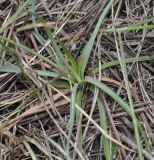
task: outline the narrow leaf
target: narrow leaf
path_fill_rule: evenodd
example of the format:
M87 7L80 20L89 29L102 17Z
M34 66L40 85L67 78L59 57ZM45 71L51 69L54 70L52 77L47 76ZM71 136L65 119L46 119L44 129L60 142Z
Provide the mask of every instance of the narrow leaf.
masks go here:
M90 55L91 52L96 38L98 32L103 21L111 7L114 0L110 0L109 2L103 11L103 13L102 13L100 18L99 19L93 32L92 35L89 40L87 44L84 48L78 60L79 62L79 64L81 68L82 75L84 75L85 69L89 59Z

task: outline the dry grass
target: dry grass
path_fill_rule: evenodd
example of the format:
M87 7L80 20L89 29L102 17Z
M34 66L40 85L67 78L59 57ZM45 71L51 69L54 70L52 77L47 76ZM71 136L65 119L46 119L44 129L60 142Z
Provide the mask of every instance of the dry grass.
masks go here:
M95 123L100 124L100 114L97 101L98 95L104 107L107 119L107 126L108 134L124 146L118 146L111 142L112 159L138 159L137 148L132 121L128 114L111 98L108 95L97 88L93 94L88 90L88 86L84 86L85 88L82 98L81 107L90 117L80 114L78 121L74 121L71 138L69 139L70 102L72 90L61 86L53 87L50 82L57 82L63 74L53 78L45 76L39 76L34 70L45 70L56 72L56 69L44 61L23 49L0 40L0 44L5 45L20 54L18 56L14 56L0 47L0 66L4 65L4 58L8 61L21 67L21 69L25 71L21 74L13 73L10 71L0 73L0 159L4 160L35 159L39 160L56 159L60 160L67 156L71 159L84 159L89 160L98 159L105 159L104 149L100 130L88 119L92 118ZM80 56L81 51L87 42L105 6L105 0L64 0L43 1L37 0L29 3L19 15L7 26L1 29L1 35L30 48L51 60L56 57L49 53L48 44L48 39L44 27L50 28L70 50L75 59ZM105 69L94 75L92 70L112 60L119 60L116 42L118 39L116 33L104 33L102 29L114 27L119 28L137 23L144 19L154 17L153 1L130 0L115 0L110 13L106 17L102 25L91 54L86 71L86 76L94 76L114 90L122 99L129 103L126 88L120 66L118 65ZM128 75L135 112L144 130L145 136L149 139L146 146L143 135L141 135L141 145L143 148L143 154L146 159L152 160L154 156L154 61L144 62L135 62L127 64ZM154 56L154 30L149 29L126 31L122 35L123 46L127 57ZM5 22L23 5L26 0L14 1L0 0L0 25L5 26ZM46 44L43 48L35 32L39 32L42 37L46 40ZM80 139L80 132L83 133L82 147L78 147L77 143ZM69 140L69 156L67 154L67 144ZM36 23L33 22L34 15L36 19ZM35 7L35 13L33 13L33 7ZM63 58L68 58L65 54ZM153 20L150 24L154 24Z

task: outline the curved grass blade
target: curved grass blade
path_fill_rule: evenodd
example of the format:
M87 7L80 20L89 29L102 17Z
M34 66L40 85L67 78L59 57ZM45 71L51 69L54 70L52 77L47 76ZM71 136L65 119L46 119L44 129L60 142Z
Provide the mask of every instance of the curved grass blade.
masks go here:
M81 78L80 77L73 68L72 68L64 57L63 53L61 51L59 46L58 46L56 41L54 37L53 36L53 35L49 29L49 28L46 27L45 29L48 36L53 47L55 51L59 61L62 65L62 67L63 67L69 72L67 73L71 73L78 82L81 82Z
M0 72L5 72L14 73L18 73L16 74L21 73L21 71L20 67L16 66L16 65L11 63L2 57L0 55L0 61L3 61L3 66L0 66Z
M131 113L129 105L120 98L114 91L104 84L93 78L88 76L85 77L85 82L87 82L91 84L96 86L101 89L109 95L116 101L119 103L117 104L120 104L123 109L130 115L131 115Z
M17 66L13 64L9 63L10 64L5 64L4 66L0 66L0 72L7 73L14 73L18 74L22 72L21 71L20 67Z
M9 73L13 73L17 74L22 73L23 70L18 66L14 64L13 64L1 57L0 56L0 60L3 60L4 62L3 66L0 66L0 72ZM58 77L64 80L66 80L65 75L61 73L54 72L43 70L34 70L36 69L32 70L33 73L34 71L37 75L42 76L55 78L59 78ZM70 86L68 82L66 81L68 83L63 83L65 82L61 80L61 81L58 82L58 81L53 82L53 85L62 88L60 87L65 88L69 88Z
M57 58L54 53L52 48L51 47L50 43L49 45L50 41L48 39L47 41L37 32L38 33L34 32L33 33L36 39L40 44L42 47L42 49L38 52L44 51L42 50L46 50L48 54L52 57L53 60L56 64L61 66L61 65L57 59Z
M0 56L0 60L3 60L4 61L3 66L0 66L0 72L9 73L13 73L17 74L22 73L23 70L18 66L12 63L11 63L5 59L1 57ZM65 75L61 73L54 72L43 70L32 70L33 73L34 71L37 75L42 76L50 77L55 78L60 77L62 79L67 79L64 77ZM57 84L58 86L61 84Z
M13 73L17 74L22 73L22 71L20 67L11 63L7 62L9 63L6 63L2 66L0 66L0 72L9 73ZM33 73L34 71L37 75L42 76L54 78L56 78L60 77L60 78L65 80L67 78L63 77L64 75L60 73L53 72L42 70L32 70ZM61 87L61 82L57 83L56 82L55 86L60 87ZM69 85L65 85L65 86L67 89Z
M127 58L126 57L125 63L127 64L135 62L143 62L150 61L154 61L154 56L141 56L139 57L135 58L137 57ZM101 70L102 70L118 65L120 65L120 62L117 60L112 60L114 61L107 62L101 65ZM92 69L90 70L94 73L98 73L99 71L99 67L95 67L97 68Z
M81 74L84 75L85 69L89 59L91 51L93 47L97 34L103 21L110 9L114 0L110 0L108 4L106 6L98 21L94 30L88 42L82 51L80 56L78 60L78 63L81 68Z
M49 41L48 45L51 44L52 48L51 49L56 53L54 55L56 59L56 63L60 66L63 66L64 68L65 60L59 46L58 46L54 36L53 34L47 25L44 25L44 29L47 34L48 38L48 43ZM42 18L39 18L39 21L41 21L45 24L46 24Z
M106 131L107 134L108 132L107 123L107 119L103 103L102 102L98 96L97 101L97 103L99 111L100 123L100 125L104 131ZM110 160L112 159L111 146L111 141L109 139L102 135L102 140L103 140L102 142L104 150L104 155L105 153L106 160ZM94 94L94 92L95 92L93 87L91 87L89 88L92 93Z
M118 96L114 91L104 84L93 78L88 76L85 77L85 82L87 82L91 84L96 86L101 89L106 93L112 97L123 109L127 112L129 116L132 116L131 109L130 111L130 106L125 102L121 99L122 98ZM144 133L141 125L138 120L136 116L135 115L136 123L137 123L136 126L140 131L142 133ZM143 134L144 138L143 136L145 142L148 147L149 145L147 144L147 140ZM149 151L149 146L148 149Z
M60 46L63 50L65 55L66 53L68 60L68 62L70 62L72 67L76 72L76 74L77 72L79 76L80 71L79 73L79 68L76 62L71 53L65 45L60 41L58 37L56 37L56 39L60 45Z

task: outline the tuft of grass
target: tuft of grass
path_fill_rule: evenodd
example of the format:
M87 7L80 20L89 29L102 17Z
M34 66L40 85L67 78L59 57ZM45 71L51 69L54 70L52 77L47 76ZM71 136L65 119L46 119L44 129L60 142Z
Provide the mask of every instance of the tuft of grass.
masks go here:
M127 63L132 63L135 61L141 62L154 60L154 56L143 56L136 58L132 57L127 59L124 54L122 40L121 36L121 32L149 28L153 28L153 25L141 25L149 21L153 21L153 19L149 19L139 24L118 29L104 29L103 32L110 32L115 31L119 32L119 41L121 56L119 61L114 60L106 63L101 66L101 70L115 66L121 64L122 71L127 91L129 102L130 103L126 102L119 96L109 87L105 84L93 77L86 76L85 70L86 70L90 56L93 46L101 25L111 8L114 0L110 0L107 4L99 19L93 32L88 42L82 51L77 61L74 58L71 53L63 43L56 36L47 26L43 26L48 39L47 41L40 35L38 29L34 26L34 35L42 47L41 51L37 52L19 43L4 37L0 35L0 49L4 51L10 55L14 58L20 58L21 55L20 50L23 50L37 57L37 58L53 67L53 71L43 70L34 70L32 69L28 72L34 73L38 76L45 77L49 77L53 78L49 84L56 90L55 88L60 88L67 89L71 90L71 99L65 97L70 103L70 118L68 124L68 138L66 144L66 150L62 147L53 140L51 138L47 137L48 142L54 146L67 160L71 159L70 148L70 140L72 139L73 129L75 123L77 124L82 114L99 129L102 134L103 140L103 145L105 156L107 160L111 160L113 157L111 149L112 142L125 148L129 150L129 149L109 135L107 125L107 121L105 112L103 104L98 95L97 101L97 105L99 110L100 124L99 126L82 108L82 100L85 91L90 90L93 94L94 92L92 88L96 87L98 88L107 94L119 104L128 114L132 118L137 144L138 149L138 153L140 160L144 159L143 158L142 151L142 147L140 141L139 131L141 131L141 126L139 126L139 121L136 116L135 113L129 85L128 76L126 66ZM26 72L26 68L23 66L19 66L10 62L3 57L0 58L5 62L0 68L0 72L6 72L19 74L23 74ZM0 33L8 26L13 22L31 0L24 3L17 11L12 17L5 22L0 30ZM77 143L77 147L82 154L83 141L82 128L81 126ZM29 145L25 140L23 143L29 152L33 160L37 158ZM32 18L33 23L36 23L35 18L35 1L33 1ZM53 57L52 59L43 55L41 52L44 49L47 51L49 55ZM100 68L91 69L91 73L99 73ZM5 46L4 41L16 48L20 49L17 51L9 46ZM42 3L45 7L48 13L48 8L45 1L42 1ZM67 57L67 58L64 57L63 50ZM1 126L6 123L4 121ZM54 80L55 77L59 80ZM63 51L60 51L62 47ZM13 113L16 114L17 112Z

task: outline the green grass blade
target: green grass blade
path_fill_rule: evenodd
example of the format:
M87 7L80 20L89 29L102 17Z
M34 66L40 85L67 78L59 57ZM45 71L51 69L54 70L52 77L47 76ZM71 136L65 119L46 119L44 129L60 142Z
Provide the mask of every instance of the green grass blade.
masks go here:
M64 58L59 46L58 46L53 34L50 29L46 26L45 29L46 32L50 41L50 43L52 46L56 54L55 56L56 56L58 64L64 66L64 65L66 62L66 60Z
M43 50L47 50L46 51L52 58L52 59L56 64L61 65L57 60L57 58L53 52L53 50L50 44L49 45L50 42L45 40L38 32L33 32L33 34L38 42L39 42L42 47L43 48L39 51Z
M88 76L85 77L85 82L87 82L95 86L96 86L102 90L114 99L123 109L127 112L129 116L132 116L131 109L130 111L130 106L117 95L114 91L104 84L93 78ZM143 135L144 140L148 151L149 150L150 150L149 144L146 137L145 136L144 132L141 125L136 117L134 118L136 118L137 126L140 131Z
M81 74L84 75L85 69L89 59L91 51L93 47L95 40L97 36L97 34L103 21L110 9L114 0L110 0L108 4L106 6L98 21L94 30L88 42L82 51L80 56L78 60L79 66L81 66Z
M16 66L16 65L11 63L2 57L0 55L0 61L3 61L3 66L0 66L0 72L4 72L13 73L18 73L16 74L21 73L21 71L20 67Z
M103 32L110 32L108 33L116 31L117 32L123 32L137 30L149 29L153 29L154 27L154 25L143 25L149 22L154 22L154 18L152 17L153 18L145 19L142 21L131 25L119 28L109 28L103 29Z
M127 64L135 62L143 62L150 61L154 61L154 56L142 56L138 57L126 58L125 63ZM117 60L112 60L114 61L107 62L101 65L101 70L102 70L115 66L120 64L121 63ZM98 73L99 71L99 67L95 67L97 68L92 69L90 70L94 73Z
M14 64L13 64L1 57L0 56L0 61L2 60L4 61L3 66L0 66L0 72L9 73L15 73L17 74L22 73L22 69L18 66ZM37 75L41 76L50 77L54 78L59 77L62 79L67 79L63 77L65 75L61 73L54 72L43 70L32 70L33 73L34 71ZM56 85L60 86L60 83L63 83L61 82ZM64 85L67 86L68 89L68 85Z
M136 120L136 117L134 107L132 98L130 88L128 77L127 68L126 70L125 54L122 41L121 33L118 33L119 41L121 56L119 57L120 59L122 72L123 74L124 80L126 87L128 98L129 101L131 114L133 123L134 131L135 131L135 135L137 143L137 147L139 158L141 160L143 160L142 150L141 141L138 129L138 124Z
M47 77L58 78L59 77L63 79L65 78L63 76L65 75L59 72L58 74L58 72L54 72L43 70L33 70L37 75Z
M69 74L70 76L70 74L74 76L75 79L79 82L81 81L81 78L80 77L73 68L72 68L64 57L63 53L61 51L59 46L58 46L56 41L54 37L53 36L53 35L50 30L50 29L46 27L45 29L49 38L54 49L56 53L59 63L63 64L62 65L65 69L66 70L67 70ZM69 77L72 78L73 78L73 77Z
M0 66L0 72L9 73L13 73L17 74L22 73L22 72L21 68L16 65L15 65L11 63L8 62L6 63L2 66ZM59 73L59 74L55 72L45 71L46 70L42 71L44 70L34 70L31 72L35 72L37 75L42 76L56 78L57 77L61 77L61 79L65 79L64 76L63 78L61 73ZM57 84L58 86L57 87L61 84Z
M108 133L107 123L107 119L103 103L102 102L98 96L97 101L97 103L99 111L100 123L101 128L104 129L105 132ZM104 155L105 153L106 160L110 160L112 159L111 146L111 141L109 139L102 135L102 140L103 140L102 142L104 150ZM93 87L91 87L89 88L92 93L94 94L94 92L95 92Z
M137 30L150 29L154 29L154 25L146 25L140 26L136 26L132 25L134 26L122 27L123 28L118 28L112 29L114 28L110 29L105 29L102 31L107 32L114 32L114 30L117 32L121 32L132 31Z
M75 73L79 73L79 68L74 58L71 53L65 45L60 41L58 37L56 37L56 39L60 45L64 52L65 55L66 53L68 60L69 63L70 61L72 68L77 72Z
M119 103L117 104L120 104L123 109L130 115L131 115L131 113L129 105L120 98L114 91L104 84L93 78L88 76L85 77L85 82L87 82L91 84L96 86L101 89L109 95L117 102Z
M83 86L82 86L78 87L78 88L76 96L76 103L80 108L82 104L83 92L84 88L83 90ZM82 128L81 126L79 136L78 138L77 145L80 151L82 150L83 139ZM76 109L76 123L77 125L80 120L81 112L80 111Z
M69 150L70 152L70 147L69 143L71 139L73 129L75 118L75 102L76 96L78 85L79 84L74 84L73 88L72 89L71 100L70 113L70 117L68 125L68 139L66 149L67 155L70 156Z
M152 18L147 18L143 20L132 25L129 26L139 26L145 24L145 23L154 22L154 17L150 17Z
M21 73L21 69L17 66L12 64L5 64L4 66L0 66L0 72L7 73L14 73L18 74Z
M53 81L49 83L54 87L58 89L70 89L70 83L68 81L62 80L55 80L57 81ZM61 79L62 79L62 78L61 77Z
M107 124L107 120L105 111L104 106L100 99L98 97L97 102L97 103L99 111L100 121L100 125L106 132L107 133L108 133ZM104 136L103 135L103 140L104 152L106 159L107 160L111 160L112 158L111 148L111 144L109 140L110 139L108 139Z

